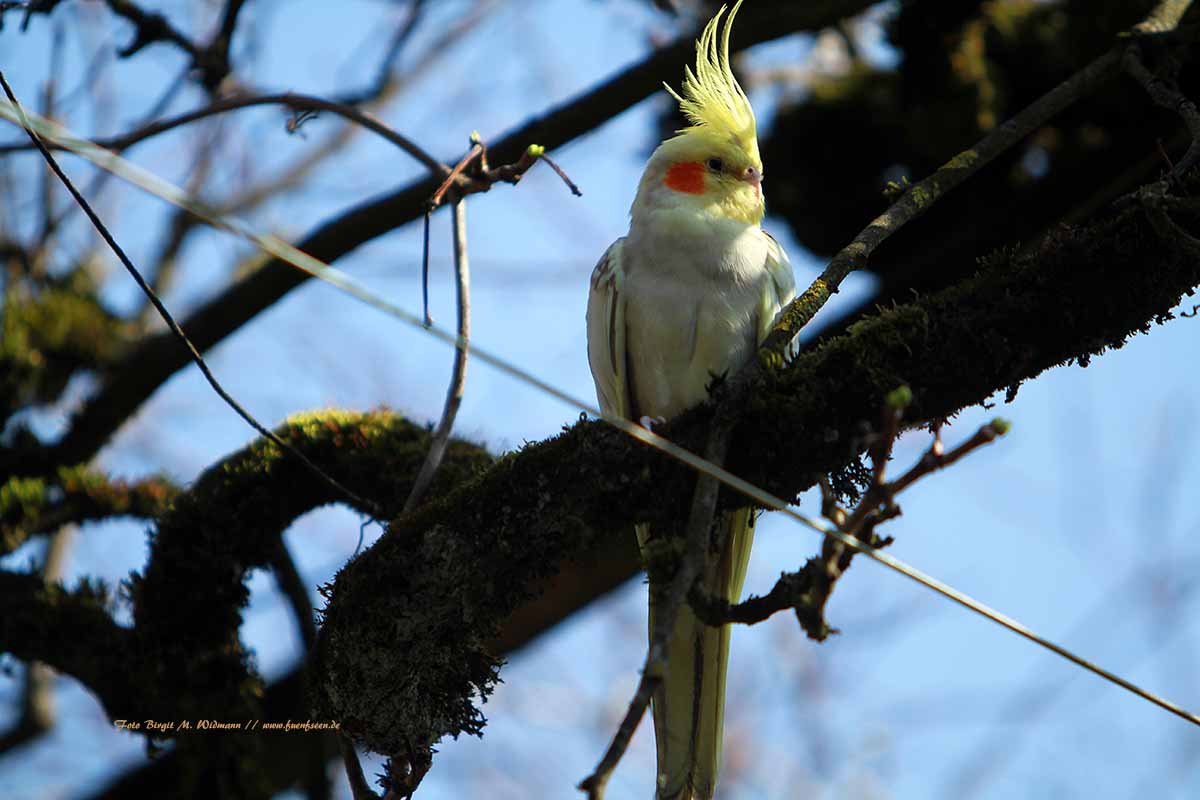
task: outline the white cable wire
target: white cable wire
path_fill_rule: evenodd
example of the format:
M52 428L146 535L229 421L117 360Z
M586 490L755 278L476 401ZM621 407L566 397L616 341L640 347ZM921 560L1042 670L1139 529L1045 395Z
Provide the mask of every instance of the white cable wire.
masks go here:
M1200 717L1096 665L1029 629L1024 625L902 561L836 529L827 527L790 508L785 501L632 422L601 411L590 403L573 396L472 342L472 356L570 406L601 418L632 437L725 484L770 509L777 510L802 525L838 541L873 560L1099 676L1198 726ZM140 188L196 215L212 226L241 236L276 258L334 286L357 299L426 333L453 347L460 345L457 335L436 325L426 326L422 318L371 292L349 275L314 258L273 235L257 233L249 224L220 213L190 197L184 190L150 172L32 112L24 112L37 135L80 156ZM19 126L21 122L13 105L0 99L0 116Z

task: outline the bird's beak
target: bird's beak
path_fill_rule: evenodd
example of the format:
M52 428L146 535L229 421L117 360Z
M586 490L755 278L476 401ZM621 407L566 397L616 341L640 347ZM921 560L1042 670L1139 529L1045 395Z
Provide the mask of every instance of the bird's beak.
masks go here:
M760 199L762 195L761 183L762 181L762 175L759 169L749 165L745 170L741 179L753 186Z

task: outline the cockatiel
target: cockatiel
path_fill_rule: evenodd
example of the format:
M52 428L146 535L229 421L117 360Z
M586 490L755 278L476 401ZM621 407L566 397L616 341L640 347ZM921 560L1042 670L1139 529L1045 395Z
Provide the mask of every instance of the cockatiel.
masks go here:
M592 274L587 313L588 355L600 405L607 412L648 425L656 418L670 418L705 400L713 377L735 374L753 355L781 309L796 293L792 268L782 248L759 226L764 214L762 173L753 108L730 70L728 48L731 25L742 0L737 1L721 26L723 6L698 39L696 71L686 68L681 96L666 86L691 124L657 147L643 173L632 208L629 232L609 247ZM701 623L686 604L680 610L669 641L665 681L651 700L657 753L657 800L699 800L713 796L720 764L729 627L714 628ZM717 524L726 526L723 552L710 552L700 580L706 592L734 603L740 597L753 536L753 511L743 509L722 514ZM647 525L638 525L637 537L644 554L653 539ZM653 635L657 584L650 578L650 630Z

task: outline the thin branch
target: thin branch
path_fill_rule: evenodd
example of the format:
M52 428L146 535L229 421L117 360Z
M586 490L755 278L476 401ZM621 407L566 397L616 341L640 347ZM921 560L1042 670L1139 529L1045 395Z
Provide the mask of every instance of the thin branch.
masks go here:
M452 373L441 418L434 433L427 457L418 474L402 511L406 514L420 503L444 455L458 410L464 396L470 334L470 278L467 242L465 198L458 198L454 203L452 219L453 227L457 307L457 326L458 340L456 344Z
M238 16L246 0L227 0L224 9L218 29L205 51L207 61L214 62L223 68L225 75L230 71L229 57L229 51L237 22ZM219 77L223 78L224 74Z
M352 106L315 96L287 92L280 94L252 95L237 95L221 98L202 108L173 117L148 124L122 135L96 140L94 144L107 149L120 151L154 136L201 119L239 109L267 105L282 105L296 112L328 112L338 115L375 133L400 148L436 175L443 176L449 173L448 168L409 139L368 113ZM16 143L0 146L0 155L32 149L32 145ZM50 143L51 149L62 149L58 144Z
M535 144L528 145L516 161L493 168L488 165L488 149L476 131L470 136L471 146L467 153L451 170L429 200L427 211L431 211L439 207L453 185L458 197L468 194L488 192L495 183L502 182L516 185L530 168L539 160L547 160L575 196L582 196L581 192L560 167L545 158L545 147Z
M430 240L431 222L432 209L427 209L424 215L423 234L422 263L421 277L422 283L422 301L424 325L428 328L435 324L430 312L429 295Z
M128 0L104 0L113 13L127 20L135 26L134 39L127 45L118 51L118 56L122 58L130 57L148 45L160 41L170 42L192 57L194 61L200 58L201 50L189 39L171 24L162 14L155 12L147 12Z
M270 557L270 564L280 591L290 605L298 627L304 647L304 654L301 659L301 672L307 684L310 658L317 639L317 627L314 616L314 610L308 587L300 573L283 537L276 539L274 550ZM323 761L307 763L306 778L310 797L316 796L329 797L329 783ZM333 734L341 740L341 734Z
M471 147L465 156L446 174L444 179L429 201L429 210L433 210L440 205L445 195L470 163L484 154L484 147L478 138L478 134L473 134Z
M1183 177L1200 159L1200 112L1195 103L1181 92L1176 82L1177 62L1169 66L1168 74L1162 77L1156 75L1147 68L1143 60L1142 50L1136 41L1125 49L1122 65L1126 72L1139 82L1156 105L1173 112L1182 119L1192 140L1185 154L1171 169L1171 175L1178 179Z
M343 94L336 98L337 101L349 105L358 105L369 102L379 97L386 91L394 64L402 50L421 20L425 0L410 0L407 13L403 21L397 28L381 62L377 68L376 77L369 86L359 91Z
M171 330L184 346L214 391L253 428L281 449L290 453L321 479L358 506L373 509L376 516L380 515L377 503L361 498L328 475L307 457L261 424L232 397L224 389L211 372L200 353L156 295L85 199L78 191L31 128L20 105L4 77L0 71L0 85L21 117L24 129L49 166L83 210L102 237L158 311Z
M338 733L338 741L340 752L347 774L347 778L354 800L378 800L378 796L369 786L363 772L354 743L346 734Z
M271 557L271 566L280 590L292 608L306 653L311 651L316 641L317 629L314 617L312 601L307 587L287 547L282 535L277 541L277 546Z
M899 478L886 485L886 493L893 496L908 488L913 482L934 472L952 465L968 454L1006 434L1008 430L1008 424L1005 420L997 419L980 427L971 437L947 453L942 452L940 439L935 436L934 443L918 462Z
M913 186L897 201L859 233L851 243L837 253L811 285L781 312L774 328L760 349L759 363L777 365L798 333L837 291L847 274L864 267L875 249L905 225L921 216L937 201L1072 104L1095 91L1115 74L1120 65L1122 48L1114 47L994 130L972 147L956 155L931 175Z
M822 514L843 534L865 542L877 549L889 545L892 539L877 537L875 526L900 514L893 499L919 479L951 465L1005 433L1009 426L1002 420L995 420L980 427L975 434L949 452L944 452L937 425L930 447L910 469L893 482L885 480L886 465L899 433L901 412L911 401L911 392L903 386L889 397L882 410L883 423L870 448L873 483L852 511L837 506L826 482L822 481ZM707 624L715 626L731 623L756 624L783 610L793 609L801 625L810 638L821 641L835 631L824 619L824 610L837 581L850 565L855 550L828 536L824 541L819 557L810 559L801 570L783 574L765 596L754 596L736 604L692 590L688 599L699 618Z
M574 196L582 196L582 191L569 177L559 165L547 155L543 152L540 156L541 160L547 163L565 183Z

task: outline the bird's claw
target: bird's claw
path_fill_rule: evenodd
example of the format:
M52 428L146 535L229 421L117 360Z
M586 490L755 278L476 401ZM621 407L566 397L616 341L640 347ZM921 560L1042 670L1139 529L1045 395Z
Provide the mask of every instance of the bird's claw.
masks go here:
M656 417L642 416L639 420L639 424L646 429L653 432L655 425L663 425L666 421L664 417L660 416Z

